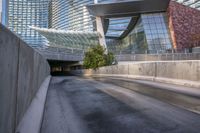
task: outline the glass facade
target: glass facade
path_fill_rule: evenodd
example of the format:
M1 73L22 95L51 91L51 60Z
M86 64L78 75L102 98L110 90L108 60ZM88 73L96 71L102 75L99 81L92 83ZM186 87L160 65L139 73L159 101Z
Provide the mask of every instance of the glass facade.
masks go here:
M98 45L99 43L99 34L98 32L90 31L71 31L50 29L34 27L30 27L33 29L37 31L42 35L48 39L49 43L50 46L63 48L74 49L87 49L92 46L94 45Z
M107 39L107 43L109 50L117 54L121 53L122 54L141 53L145 53L148 48L146 38L144 29L142 21L142 19L140 18L137 23L136 25L129 35L123 39L122 40L118 40L118 43L116 43L116 39ZM118 45L115 45L116 44Z
M95 17L90 16L90 15L85 5L94 4L94 0L50 0L49 3L49 24L48 28L53 29L61 30L70 32L71 31L84 31L86 32L95 31L96 24ZM63 35L63 39L59 39L64 41L65 42L61 41L55 43L55 41L53 41L58 39L51 39L50 43L48 43L52 46L56 46L68 48L87 49L91 46L93 45L97 45L99 43L97 39L92 39L92 38L88 40L87 36L84 38L80 38L80 36L75 37L73 36L67 36ZM85 38L85 41L77 41L77 39L80 40L84 40ZM51 37L48 37L48 41L49 39ZM73 41L68 41L71 39Z
M92 4L95 2L92 0L51 0L49 6L49 28L66 30L70 30L87 31L92 31L94 30L95 18L90 16L88 11L85 5Z
M106 35L108 37L119 37L123 34L126 29L127 31L127 28L130 22L132 17L126 17L122 18L110 18L109 20L109 24L108 29Z
M152 14L142 14L141 17L144 28L145 33L147 41L148 47L148 49L150 53L161 52L165 52L167 50L172 48L172 47L169 30L167 25L168 25L166 13L156 13Z
M107 39L107 43L109 50L115 52L113 53L117 53L120 51L123 53L138 53L142 54L147 52L150 53L160 53L165 52L173 47L171 42L169 30L167 25L168 25L166 13L154 13L152 14L142 14L136 25L132 31L130 32L128 36L123 39L118 41L117 45L115 45L116 43L117 42L112 39Z
M48 9L47 4L48 6L48 0L9 0L8 7L8 20L7 25L10 30L16 33L26 42L33 47L38 47L45 44L47 40L37 32L29 28L29 26L35 26L45 28L49 27L48 26Z
M9 29L10 29L19 35L24 40L29 44L34 47L39 47L47 43L56 46L54 41L49 43L43 36L36 31L31 29L29 26L44 28L50 28L59 30L70 31L96 31L96 26L95 17L90 15L85 5L94 4L95 0L9 0L8 7L8 20L7 24ZM109 20L107 32L105 33L107 45L109 50L115 53L121 51L125 53L143 53L147 52L151 53L160 52L164 52L172 47L169 31L167 25L168 25L166 13L155 13L151 14L141 14L140 16L136 16L116 18L105 18ZM125 38L121 39L123 34L127 31L130 24L134 18L137 23L134 28ZM97 41L91 40L90 45L83 46L84 43L80 42L73 43L77 48L83 48L85 49L91 46L91 44L97 44ZM121 0L98 0L98 3L117 2L124 2ZM72 47L72 42L63 42L65 47ZM53 44L50 43L54 42Z

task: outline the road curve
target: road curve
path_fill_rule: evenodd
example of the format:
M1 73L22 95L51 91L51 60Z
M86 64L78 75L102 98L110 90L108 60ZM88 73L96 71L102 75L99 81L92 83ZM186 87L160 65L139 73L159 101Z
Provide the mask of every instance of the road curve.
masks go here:
M43 121L41 129L41 133L200 133L200 115L190 112L181 108L176 107L171 105L155 99L118 86L103 83L89 79L80 78L71 76L72 77L53 77L51 81L47 96L45 108Z

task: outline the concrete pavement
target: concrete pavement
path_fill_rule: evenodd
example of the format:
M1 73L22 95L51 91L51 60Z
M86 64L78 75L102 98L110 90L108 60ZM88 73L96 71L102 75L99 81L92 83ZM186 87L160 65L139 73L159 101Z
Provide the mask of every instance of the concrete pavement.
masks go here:
M110 84L103 83L96 81L92 79L86 79L75 77L53 77L50 86L47 96L47 100L46 102L43 122L41 130L41 133L199 133L200 129L200 115L185 110L144 95L142 95L132 90L120 87Z

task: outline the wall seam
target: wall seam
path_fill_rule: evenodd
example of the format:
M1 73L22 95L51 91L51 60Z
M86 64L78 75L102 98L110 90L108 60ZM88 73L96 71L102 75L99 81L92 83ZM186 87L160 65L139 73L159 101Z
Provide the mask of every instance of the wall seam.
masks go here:
M19 64L20 58L19 60L20 54L20 50L21 44L20 46L21 41L19 38L18 44L19 42L18 49L18 54L17 61L18 59L17 64L17 74L16 78L17 76L16 85L16 89L15 104L15 109L14 124L14 133L16 131L17 125L17 113L18 99L18 90L19 76Z

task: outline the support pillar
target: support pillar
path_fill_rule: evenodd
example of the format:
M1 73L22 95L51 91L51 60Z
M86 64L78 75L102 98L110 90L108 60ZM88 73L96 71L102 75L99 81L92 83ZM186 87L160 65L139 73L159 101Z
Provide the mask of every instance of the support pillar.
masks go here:
M100 34L99 41L100 45L104 47L106 51L105 50L106 55L108 52L106 43L104 31L103 26L103 22L101 17L99 16L97 16L96 19L97 32L101 33ZM98 4L98 0L94 0L94 4Z
M100 34L100 36L99 41L100 45L104 47L106 51L105 50L106 54L108 53L107 48L105 37L103 26L102 18L100 17L96 17L97 33L98 31Z

